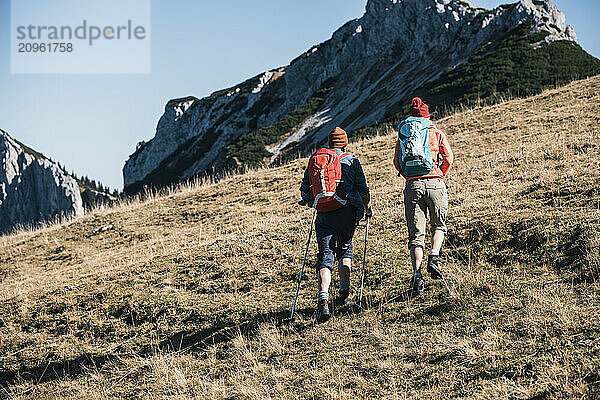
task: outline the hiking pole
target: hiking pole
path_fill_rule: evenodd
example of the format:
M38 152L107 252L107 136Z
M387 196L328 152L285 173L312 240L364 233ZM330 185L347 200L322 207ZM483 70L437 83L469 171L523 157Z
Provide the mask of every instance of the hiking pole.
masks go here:
M451 298L455 298L456 297L451 290L445 278L445 275L440 273L442 281L445 286L446 290L447 290L449 295Z
M290 321L292 321L294 316L296 304L299 292L301 282L309 248L310 243L313 230L317 215L317 211L315 207L310 230L307 242L302 265L298 280L297 287L294 300L290 318Z
M364 251L363 260L363 264L361 277L361 281L359 295L359 301L358 303L360 307L362 303L363 292L364 282L366 270L367 245L370 218L368 216L367 218L366 225L365 238Z

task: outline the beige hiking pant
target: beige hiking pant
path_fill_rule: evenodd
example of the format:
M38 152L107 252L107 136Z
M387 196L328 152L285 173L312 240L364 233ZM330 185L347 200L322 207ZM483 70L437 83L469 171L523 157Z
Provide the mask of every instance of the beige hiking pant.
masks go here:
M422 178L413 180L407 181L404 191L405 216L406 218L409 236L408 247L419 246L425 249L425 242L427 215L429 213L432 236L437 229L447 233L446 221L448 209L448 196L446 184L441 178Z

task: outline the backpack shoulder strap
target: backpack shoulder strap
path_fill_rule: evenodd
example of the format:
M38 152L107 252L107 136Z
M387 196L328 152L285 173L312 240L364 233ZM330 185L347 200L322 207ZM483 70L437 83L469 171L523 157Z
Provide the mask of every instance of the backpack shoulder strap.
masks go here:
M439 143L440 142L441 144L442 137L441 133L443 133L443 131L436 126L433 122L430 122L430 134L436 135Z
M406 136L408 135L402 133L402 129L407 125L411 126L411 124L420 123L421 118L415 117L409 117L402 121L398 126L398 139L402 141L406 140L408 139L410 135Z
M407 124L408 122L407 120L403 120L398 126L398 130L400 130L403 126Z
M354 158L353 156L348 153L344 153L339 156L340 160L340 162L344 162L345 161L351 163Z

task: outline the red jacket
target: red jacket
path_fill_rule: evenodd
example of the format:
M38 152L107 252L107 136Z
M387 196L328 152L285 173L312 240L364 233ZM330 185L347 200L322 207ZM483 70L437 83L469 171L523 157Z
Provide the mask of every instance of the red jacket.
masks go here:
M441 130L432 122L432 127L430 130L430 142L432 157L437 166L432 172L426 175L418 177L409 177L403 176L407 181L422 178L439 178L444 179L453 164L454 158L446 133ZM399 160L400 144L399 140L397 140L394 158L394 167L401 173L400 161Z

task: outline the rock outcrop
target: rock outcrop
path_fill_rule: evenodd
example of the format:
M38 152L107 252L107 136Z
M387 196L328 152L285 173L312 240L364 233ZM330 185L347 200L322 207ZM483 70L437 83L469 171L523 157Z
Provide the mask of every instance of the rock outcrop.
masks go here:
M0 130L0 234L6 234L18 227L33 227L42 222L66 218L81 217L84 213L79 187L76 181L59 168L56 164L11 138L6 132Z
M387 109L395 105L428 82L469 59L483 45L500 38L526 21L531 21L530 33L549 31L543 42L565 41L578 42L573 27L567 26L564 14L548 1L523 0L518 3L487 10L476 8L466 1L456 0L369 0L363 17L349 22L334 33L331 39L310 49L285 67L266 72L235 87L217 92L204 99L190 97L169 101L152 140L139 146L126 163L123 170L126 192L136 192L145 184L163 185L176 182L199 173L245 163L244 154L252 151L267 163L275 161L287 152L292 153L321 143L332 128L338 125L350 131L376 124L382 120ZM235 144L246 142L247 149L235 151ZM278 125L287 116L286 123Z
M91 210L98 207L102 208L105 206L111 206L117 201L116 197L106 193L97 191L90 189L84 189L81 193L82 202L85 210Z

